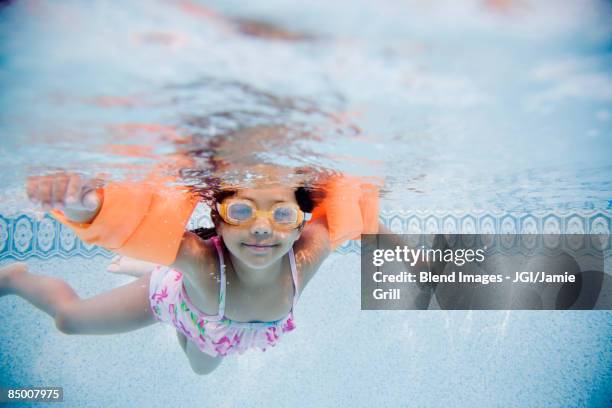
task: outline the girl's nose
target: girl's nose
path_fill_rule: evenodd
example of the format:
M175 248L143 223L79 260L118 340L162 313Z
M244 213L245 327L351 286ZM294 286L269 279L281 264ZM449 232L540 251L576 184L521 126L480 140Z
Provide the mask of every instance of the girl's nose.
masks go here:
M259 217L258 215L255 219L251 227L251 232L253 235L260 236L270 235L272 231L270 220L266 217Z

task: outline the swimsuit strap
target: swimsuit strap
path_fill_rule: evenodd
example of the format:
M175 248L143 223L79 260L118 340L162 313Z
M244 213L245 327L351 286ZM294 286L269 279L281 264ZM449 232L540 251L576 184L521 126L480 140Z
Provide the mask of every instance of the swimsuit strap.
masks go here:
M220 280L219 301L218 319L223 319L224 315L225 305L226 280L225 269L225 265L222 247L221 246L219 236L212 237L219 256L220 266Z
M299 294L298 285L298 277L296 264L295 257L293 249L293 247L291 247L289 251L289 257L291 269L293 284L294 282L294 292L292 308L292 312L298 299Z

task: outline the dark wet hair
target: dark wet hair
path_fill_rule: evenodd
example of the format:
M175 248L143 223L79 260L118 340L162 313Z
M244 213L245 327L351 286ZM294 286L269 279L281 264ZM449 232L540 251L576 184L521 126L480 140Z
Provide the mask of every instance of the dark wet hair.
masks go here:
M206 228L202 227L190 231L205 240L217 235L216 227L222 222L222 220L216 208L216 203L220 203L227 198L236 194L238 190L226 189L215 191L212 195L212 199L208 200L211 210L211 219L215 226ZM301 210L306 213L311 213L316 206L321 200L323 197L322 191L308 187L300 186L295 189L295 198L298 205ZM301 224L300 229L304 228L304 223Z

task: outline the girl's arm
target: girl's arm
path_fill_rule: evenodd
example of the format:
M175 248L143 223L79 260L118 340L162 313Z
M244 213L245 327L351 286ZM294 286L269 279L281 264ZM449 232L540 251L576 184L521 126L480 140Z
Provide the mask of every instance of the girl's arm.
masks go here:
M294 246L296 261L302 265L301 288L305 287L314 276L324 261L333 251L326 222L323 220L317 220L306 226L300 238ZM383 224L379 222L378 232L363 232L368 233L395 234Z
M379 191L376 185L366 182L360 178L341 175L327 181L324 187L326 197L313 213L313 219L306 224L299 239L294 246L297 261L301 264L302 275L301 284L302 289L310 281L321 265L331 252L348 240L359 239L361 234L378 234L380 226L384 227L379 221Z
M297 270L302 274L299 278L300 286L303 289L317 272L323 262L333 251L327 225L325 218L320 218L307 224L304 228L299 239L294 245L294 250L296 261L300 266Z
M62 223L70 227L84 242L101 246L122 255L178 268L189 276L199 273L196 265L207 266L206 259L216 259L210 256L210 249L195 235L185 231L185 227L199 199L183 188L167 185L167 180L150 178L145 182L135 182L108 183L104 188L93 189L91 181L83 180L77 174L61 173L52 176L30 177L27 186L28 196L33 202L42 204L44 209L55 209L50 213ZM200 275L210 276L210 273Z
M193 239L185 234L185 227L197 203L197 199L184 189L159 183L150 183L121 182L119 183L109 183L102 189L98 190L102 197L101 205L96 216L92 219L85 221L75 221L70 210L55 210L50 213L59 221L73 229L84 242L101 246L122 255L163 265L172 265L177 259L179 253L192 253L188 251L178 251L183 244L191 248Z

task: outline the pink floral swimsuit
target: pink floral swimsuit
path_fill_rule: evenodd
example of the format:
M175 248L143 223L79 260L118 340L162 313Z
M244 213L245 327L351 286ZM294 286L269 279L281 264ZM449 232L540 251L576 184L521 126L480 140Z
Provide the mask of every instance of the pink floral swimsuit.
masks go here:
M242 355L249 348L258 348L264 351L270 346L275 346L280 336L287 332L294 330L293 313L298 294L297 273L293 248L289 252L289 256L294 287L293 305L291 310L285 318L270 322L239 322L228 319L224 316L226 284L225 267L223 253L219 237L212 237L219 256L220 268L219 310L217 316L206 315L198 310L190 301L183 284L182 272L168 267L157 266L152 273L150 281L149 291L151 308L158 320L172 325L188 339L196 344L201 351L214 357L219 356L225 356L237 352Z

